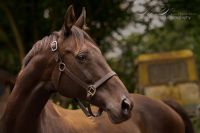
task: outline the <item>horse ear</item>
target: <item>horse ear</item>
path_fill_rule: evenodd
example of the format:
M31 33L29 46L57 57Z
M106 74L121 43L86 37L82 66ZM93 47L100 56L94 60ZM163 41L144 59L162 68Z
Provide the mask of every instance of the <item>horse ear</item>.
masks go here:
M76 26L84 30L87 30L88 28L86 25L86 11L84 6L82 9L82 12L75 24L75 26Z
M64 24L65 30L65 32L69 33L71 31L71 27L74 25L76 18L75 20L75 15L73 6L71 5L70 5L67 10L65 16Z

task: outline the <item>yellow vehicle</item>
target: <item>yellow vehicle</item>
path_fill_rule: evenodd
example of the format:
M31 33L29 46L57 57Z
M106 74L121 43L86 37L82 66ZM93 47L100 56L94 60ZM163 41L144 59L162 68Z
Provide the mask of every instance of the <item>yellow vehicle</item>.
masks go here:
M159 99L171 99L175 100L184 106L186 109L190 114L194 114L195 109L200 103L200 92L199 81L194 57L192 51L188 50L183 50L179 51L169 52L163 53L143 54L138 57L135 61L135 62L137 66L138 83L137 87L139 92L149 97Z

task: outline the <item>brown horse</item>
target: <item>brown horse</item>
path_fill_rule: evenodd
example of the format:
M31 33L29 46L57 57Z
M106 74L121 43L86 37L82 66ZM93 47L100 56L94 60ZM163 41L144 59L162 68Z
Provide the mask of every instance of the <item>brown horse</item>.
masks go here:
M61 120L63 121L67 121L68 125L69 132L76 133L105 133L109 132L118 133L193 133L193 131L189 117L183 117L184 119L181 118L178 113L176 113L171 107L167 105L161 101L154 100L141 95L133 94L131 96L134 101L134 107L132 111L132 116L129 120L119 124L112 124L109 120L105 113L100 117L88 119L80 110L70 110L64 109L50 102L46 106L45 111L48 116L49 123L53 129L55 125L53 120L57 121ZM185 118L190 121L186 121L186 126L184 123ZM182 108L177 107L182 110ZM58 125L60 124L58 121Z
M183 123L180 122L180 120L175 112L170 109L174 109L181 117L184 123L185 133L194 133L190 119L187 114L181 106L174 101L166 100L164 102L158 101L153 100L144 96L135 94L131 94L131 98L134 100L135 106L132 111L132 115L131 119L121 124L116 125L112 124L104 114L98 118L94 118L90 119L85 116L80 109L78 110L70 110L64 109L54 104L50 101L47 103L43 111L46 115L45 119L49 122L48 125L53 125L49 127L55 128L54 122L58 123L63 121L67 122L66 123L69 130L70 128L72 133L76 132L89 133L91 132L94 133L112 132L117 133L130 133L134 132L147 133L157 133L155 132L164 133L171 133L178 132L181 124L183 128ZM11 87L15 85L10 84L5 91L3 98L1 101L5 104L0 104L0 109L4 112L4 106L7 101L8 97L8 93ZM177 128L168 128L175 126ZM45 88L45 86L41 86L41 88ZM166 103L170 108L166 107ZM158 121L162 121L159 124ZM54 121L51 120L53 117ZM156 117L154 117L155 115L156 113Z
M175 102L169 100L164 102L151 99L141 95L135 94L131 94L131 98L133 99L135 105L132 111L132 116L129 120L117 125L111 123L105 113L100 117L96 118L90 118L86 117L80 109L76 110L72 110L64 109L54 104L50 101L47 103L41 114L43 117L43 132L49 132L53 131L62 133L64 129L68 132L73 133L102 133L106 132L121 133L194 133L191 122L187 114L180 105ZM45 87L52 87L46 85L44 86L39 86L45 90ZM171 110L174 109L175 111Z
M105 110L113 123L120 123L130 118L133 104L124 85L108 65L101 52L97 46L87 33L83 30L85 19L85 12L84 8L81 15L76 22L73 7L70 6L67 11L65 18L64 25L59 32L55 32L49 36L44 38L36 43L25 58L22 68L18 76L13 90L9 98L5 112L0 122L0 131L4 133L56 133L54 132L63 133L72 132L73 130L68 126L66 121L59 115L50 115L46 111L46 104L51 94L57 92L67 97L83 99L99 107L99 111ZM47 87L40 87L45 86Z
M52 92L56 91L54 86L51 85L51 82L45 83L39 81L41 81L40 77L37 72L40 71L42 76L48 72L51 71L50 66L46 66L47 72L41 69L41 65L38 70L38 65L34 62L30 61L30 63L24 65L34 65L35 68L29 67L37 70L28 70L33 72L32 73L23 71L27 71L27 66L24 66L20 75L17 80L16 84L9 101L6 113L1 121L1 125L0 132L9 133L13 132L15 133L19 132L21 133L25 132L56 133L54 132L63 133L102 133L106 132L121 133L185 133L193 133L191 127L190 121L186 118L182 119L182 117L188 117L181 112L182 108L171 103L165 102L171 106L171 108L162 102L158 101L139 95L133 94L131 95L135 105L132 111L132 115L131 119L120 124L115 125L111 123L104 113L101 117L89 119L79 110L67 110L60 107L56 105L51 102L46 102ZM111 92L112 91L109 86L110 83L118 92L118 87L122 86L115 81L112 85L113 76L107 83L100 88L93 98L93 103L98 105L95 101L101 101L104 94L102 93L107 93L111 95L106 95L107 98L114 97ZM75 89L77 87L73 87L75 83L71 84L69 81L70 79L64 80ZM43 60L38 62L42 64L47 60ZM35 61L39 60L42 57L37 57ZM120 102L121 105L124 109L124 103ZM106 86L109 92L102 87ZM30 80L36 80L33 84ZM60 87L58 88L63 90L64 92L64 88ZM30 53L27 59L30 60ZM115 119L113 120L118 122L120 121ZM175 109L178 113L177 113L172 109ZM80 18L78 22L80 25ZM66 95L70 96L68 92ZM40 78L37 80L34 78ZM127 106L131 104L125 104ZM49 62L52 60L50 58ZM181 115L177 114L180 113Z

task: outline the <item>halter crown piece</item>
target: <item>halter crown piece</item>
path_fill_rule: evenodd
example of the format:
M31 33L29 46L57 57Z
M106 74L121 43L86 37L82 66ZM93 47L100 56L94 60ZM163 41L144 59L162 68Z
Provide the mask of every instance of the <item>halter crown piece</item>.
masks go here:
M57 39L52 39L55 40L50 43L50 47L55 59L58 64L59 74L58 78L56 82L57 82L55 86L57 88L59 88L59 84L62 73L63 73L76 82L83 88L85 89L87 93L86 98L90 101L95 94L96 93L96 89L98 88L112 77L117 75L116 73L112 71L107 74L98 80L93 84L89 85L81 80L71 72L70 71L66 66L66 64L64 63L58 50L58 44L56 40ZM96 117L101 115L103 111L103 109L99 108L98 112L95 114L93 113L91 109L90 104L87 105L87 107L77 98L74 99L85 114L86 116L91 117L91 116Z

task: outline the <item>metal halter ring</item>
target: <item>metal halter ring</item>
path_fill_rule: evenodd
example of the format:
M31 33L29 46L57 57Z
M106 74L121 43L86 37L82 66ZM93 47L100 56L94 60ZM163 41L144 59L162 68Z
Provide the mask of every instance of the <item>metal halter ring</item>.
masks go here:
M60 62L59 65L59 71L63 72L65 70L66 66L63 62Z
M87 89L87 97L91 97L95 95L96 91L96 89L94 85L90 85Z
M57 42L58 41L53 41L51 44L51 51L53 52L57 50L58 49Z

